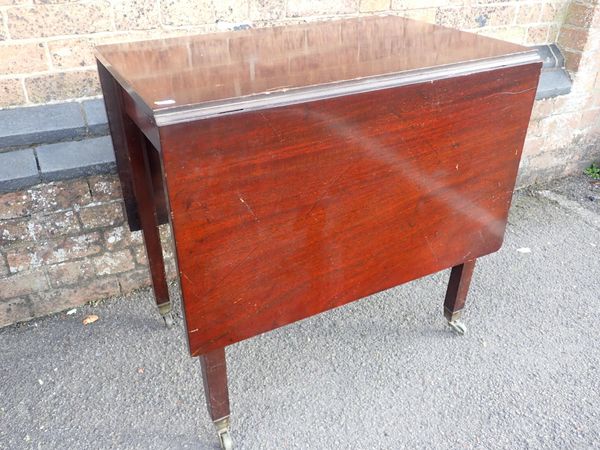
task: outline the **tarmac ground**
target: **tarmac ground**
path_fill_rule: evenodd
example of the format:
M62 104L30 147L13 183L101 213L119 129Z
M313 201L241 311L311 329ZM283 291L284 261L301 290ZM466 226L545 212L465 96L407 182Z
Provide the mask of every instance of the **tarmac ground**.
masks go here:
M600 214L577 199L571 199L559 189L516 193L503 249L477 262L464 318L469 330L463 337L453 334L442 317L442 304L449 272L444 271L226 348L235 449L600 449ZM177 291L173 288L179 318L174 328L166 329L158 315L150 290L78 308L75 314L63 313L0 329L0 449L217 449L217 439L206 410L199 362L188 355ZM86 314L98 314L99 320L87 326L81 323Z

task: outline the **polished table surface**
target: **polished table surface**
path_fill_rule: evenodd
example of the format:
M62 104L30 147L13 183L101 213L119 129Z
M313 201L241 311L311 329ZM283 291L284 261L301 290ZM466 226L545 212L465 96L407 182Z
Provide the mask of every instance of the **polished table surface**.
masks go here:
M396 17L367 17L328 22L105 46L98 49L98 63L130 228L143 230L158 310L168 319L171 310L157 224L170 223L183 299L190 353L201 359L209 411L225 448L231 448L228 433L229 408L224 348L228 345L426 275L452 267L443 311L451 327L462 334L465 328L460 320L476 259L500 249L541 67L536 53L523 47L481 36Z
M486 60L528 52L527 48L495 39L394 16L372 17L203 35L170 38L158 40L107 45L98 48L98 57L126 89L141 99L148 109L158 114L207 106L215 102L230 102L235 99L266 93L279 93L312 86L332 85L347 81Z

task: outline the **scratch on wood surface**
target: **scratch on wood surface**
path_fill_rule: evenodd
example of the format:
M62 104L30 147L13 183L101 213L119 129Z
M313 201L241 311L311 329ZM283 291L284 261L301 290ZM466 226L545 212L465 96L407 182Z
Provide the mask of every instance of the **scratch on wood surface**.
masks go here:
M238 194L239 199L240 201L252 215L256 221L256 222L260 222L260 220L254 212L252 208L250 206L240 194Z
M524 93L531 91L536 90L536 88L529 88L519 91L514 91L516 92L510 91L501 92L495 93L493 94L488 97L489 98L500 95L516 95Z
M270 119L266 117L264 113L261 112L260 115L262 117L273 132L278 138L281 144L285 141L285 140L281 132L274 127Z
M428 236L425 236L425 239L429 250L431 254L438 263L439 261L439 260L431 245L430 241Z
M346 168L341 171L338 175L333 178L333 180L327 183L323 192L319 196L313 203L304 217L308 217L316 206L326 195L331 187L338 183L345 174L352 166L348 165Z

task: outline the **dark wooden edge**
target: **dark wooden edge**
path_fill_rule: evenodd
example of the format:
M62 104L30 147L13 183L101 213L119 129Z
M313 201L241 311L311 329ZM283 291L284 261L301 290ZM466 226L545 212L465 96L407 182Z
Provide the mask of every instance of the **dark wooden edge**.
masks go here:
M465 305L468 292L475 266L476 258L465 262L459 265L452 267L444 303L444 316L450 321L455 320L460 314Z
M98 72L104 100L117 166L117 170L122 190L128 224L131 231L136 231L141 230L141 224L138 211L138 205L134 195L131 164L122 117L124 112L121 93L121 87L100 61L97 61Z
M208 411L213 422L230 416L230 410L227 381L226 357L224 348L220 348L199 356L202 370L204 389Z
M505 67L527 64L541 61L538 53L533 49L524 48L523 51L495 57L406 71L375 76L329 83L321 85L259 93L242 97L225 99L217 101L183 105L159 109L152 108L134 91L129 82L118 73L103 56L100 47L95 52L97 58L119 83L128 94L132 102L127 107L132 117L152 142L158 148L155 138L147 133L147 124L159 127L198 120L217 116L283 106L370 91L419 83L480 72L499 69Z
M271 108L327 99L361 93L404 86L454 77L462 76L509 67L541 62L538 54L533 50L527 50L522 52L503 56L434 67L406 71L350 80L344 80L337 82L291 89L284 91L275 91L255 94L244 97L234 98L191 105L186 105L154 110L154 120L158 126L164 126L171 125L226 115Z

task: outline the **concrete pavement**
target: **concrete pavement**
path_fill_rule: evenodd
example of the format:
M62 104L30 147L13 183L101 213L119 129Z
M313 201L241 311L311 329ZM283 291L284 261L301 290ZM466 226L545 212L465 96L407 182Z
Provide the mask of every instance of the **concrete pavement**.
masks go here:
M373 296L352 304L227 348L233 421L232 431L236 449L472 449L600 448L600 215L559 194L523 192L515 196L505 243L501 251L478 261L464 319L469 329L465 336L455 336L446 325L441 311L448 272L440 273ZM72 316L63 313L0 330L0 449L217 449L217 440L205 408L199 363L188 356L181 318L174 329L164 329L148 291L79 308ZM88 314L97 314L100 320L84 327L81 320Z

